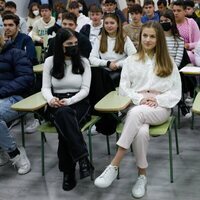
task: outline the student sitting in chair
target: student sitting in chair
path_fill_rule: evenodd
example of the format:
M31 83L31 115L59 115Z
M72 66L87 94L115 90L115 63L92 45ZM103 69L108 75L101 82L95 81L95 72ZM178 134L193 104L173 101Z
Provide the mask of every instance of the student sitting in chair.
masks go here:
M57 33L55 39L55 46L54 55L46 59L44 64L42 94L48 103L47 114L48 119L54 124L57 129L59 142L58 147L59 168L63 175L63 190L69 191L73 189L76 185L75 171L76 163L79 162L80 170L80 177L81 179L86 177L93 173L94 168L90 163L88 159L88 154L87 147L79 127L84 124L88 116L90 108L89 102L87 97L89 93L91 78L91 72L90 65L87 59L79 56L78 41L74 32L69 29L60 29Z
M130 97L134 105L129 108L122 133L120 138L117 142L118 148L117 152L111 163L99 177L97 177L94 183L97 187L104 188L109 187L116 178L118 173L118 169L121 161L133 142L133 147L136 159L136 163L138 170L138 178L132 190L132 196L136 198L140 198L144 196L146 191L147 181L146 170L148 166L147 157L148 146L150 137L149 136L149 125L158 125L163 123L168 120L172 109L179 101L181 97L181 82L179 72L177 67L173 60L170 57L167 48L165 37L161 25L157 22L151 21L143 25L140 34L138 53L127 58L122 69L119 92L122 95Z
M25 52L18 49L12 48L12 43L5 43L3 37L4 36L0 36L0 166L6 164L10 160L12 164L16 166L18 171L18 174L22 175L28 173L31 169L30 162L26 155L24 148L18 148L16 142L13 137L11 131L8 127L8 123L15 119L20 117L20 114L18 112L11 109L12 105L23 99L23 96L25 96L32 86L34 81L34 76L31 62L27 57Z

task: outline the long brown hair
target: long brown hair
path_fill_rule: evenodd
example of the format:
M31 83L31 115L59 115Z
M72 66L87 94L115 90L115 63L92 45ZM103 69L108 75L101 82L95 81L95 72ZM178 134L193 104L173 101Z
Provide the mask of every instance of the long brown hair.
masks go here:
M110 17L110 18L114 19L117 22L118 26L116 36L116 40L115 45L113 51L114 49L115 53L123 54L124 50L125 38L124 36L121 22L118 16L114 13L108 13L107 15L106 13L103 20L105 24L105 19ZM103 26L101 35L100 44L100 51L101 53L105 53L107 51L108 47L107 40L107 36L109 35L105 29L104 24Z
M161 26L158 22L153 21L149 21L142 26L139 37L139 45L138 50L139 60L145 61L145 51L142 45L141 39L144 28L152 28L155 30L156 34L156 45L153 51L154 51L155 57L155 68L154 70L157 76L161 77L165 77L169 76L172 72L173 70L173 66L168 50L165 37L164 32Z

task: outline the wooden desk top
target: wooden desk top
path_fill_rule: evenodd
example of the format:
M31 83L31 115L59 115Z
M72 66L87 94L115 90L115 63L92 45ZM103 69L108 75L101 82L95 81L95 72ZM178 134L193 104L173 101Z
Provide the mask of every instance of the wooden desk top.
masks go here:
M184 67L179 71L186 75L195 75L193 76L197 75L200 75L200 67L192 65L188 65Z
M26 112L33 112L43 107L47 104L47 102L42 95L41 92L39 92L26 98L12 105L11 108L17 111Z
M121 111L128 107L130 105L131 101L130 97L120 96L117 91L112 91L109 93L98 102L95 106L95 110L102 112L116 112Z

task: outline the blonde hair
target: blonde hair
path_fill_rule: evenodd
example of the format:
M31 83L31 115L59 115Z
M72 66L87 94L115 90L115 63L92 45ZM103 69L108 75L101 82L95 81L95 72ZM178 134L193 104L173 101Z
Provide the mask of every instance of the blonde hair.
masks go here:
M149 21L142 26L139 37L139 45L138 50L139 60L145 61L145 51L142 45L141 41L142 35L144 28L153 28L156 33L156 45L154 49L156 63L155 61L155 68L154 70L157 76L162 77L166 77L170 75L172 73L173 69L173 64L169 54L167 46L165 37L164 32L161 26L158 22L153 21Z
M113 51L114 49L115 53L123 54L124 52L125 36L124 36L121 22L119 18L116 14L112 13L108 13L107 15L106 13L103 20L105 24L105 19L110 17L111 18L115 20L117 22L118 26L117 32L116 35L116 40L115 45ZM105 29L105 27L103 26L101 35L100 44L100 52L103 53L107 52L108 47L107 40L108 33L107 32Z

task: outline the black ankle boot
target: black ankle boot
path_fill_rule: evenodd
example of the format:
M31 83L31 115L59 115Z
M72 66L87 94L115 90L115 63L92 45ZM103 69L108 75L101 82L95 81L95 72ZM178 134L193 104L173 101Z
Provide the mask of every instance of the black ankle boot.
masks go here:
M87 157L85 157L79 160L80 175L80 179L82 179L91 175L93 176L94 170L94 168Z
M70 172L72 173L67 174L69 173L63 173L63 186L62 184L63 190L68 191L72 190L76 185L76 183L75 172Z

